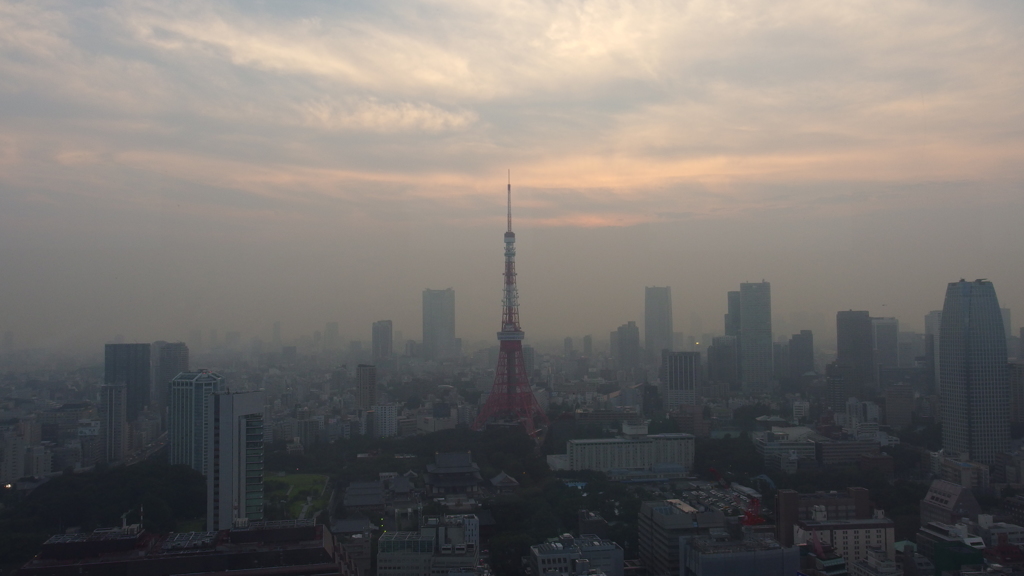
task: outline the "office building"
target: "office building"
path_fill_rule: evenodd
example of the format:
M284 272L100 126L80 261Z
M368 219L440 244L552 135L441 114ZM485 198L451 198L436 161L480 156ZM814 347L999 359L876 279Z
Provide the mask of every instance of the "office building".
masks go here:
M170 382L180 373L189 371L189 349L184 342L169 343L165 342L155 342L152 347L152 352L155 360L154 371L154 398L162 417L169 404Z
M885 401L884 405L885 423L896 431L911 425L915 399L915 394L912 386L908 384L896 384L887 388L883 394Z
M795 547L784 548L773 538L767 535L753 533L745 534L739 539L732 538L726 530L713 530L710 535L692 537L681 545L681 561L680 572L681 576L790 576L798 573L800 565L800 550Z
M702 512L682 500L674 499L670 500L643 502L638 515L638 545L639 557L650 575L673 575L680 574L681 545L690 537L708 534L712 531L726 528L726 518L721 511L713 509Z
M899 323L896 318L886 317L884 318L872 318L874 363L876 368L895 368L900 366L899 349Z
M129 423L135 422L139 414L149 406L151 397L151 345L147 343L137 344L106 344L105 349L105 362L104 383L109 384L124 384L126 388L126 418Z
M836 317L837 335L837 352L836 363L842 370L845 383L851 390L855 390L862 386L872 384L874 380L874 334L872 320L868 311L856 311L851 310L838 312Z
M684 433L668 433L635 437L595 439L576 439L567 441L566 458L568 470L589 470L605 472L611 470L651 470L657 467L671 466L679 468L684 474L693 468L695 436Z
M439 360L448 359L456 356L455 317L455 294L452 288L440 290L427 289L423 291L423 303L422 307L423 321L423 356L429 360Z
M264 519L264 412L265 396L263 391L245 392L218 392L211 395L211 406L206 423L207 432L207 530L211 532L230 528L235 525L237 518L258 521Z
M712 338L712 343L707 352L708 362L708 376L710 381L719 384L726 384L731 389L735 389L739 384L739 364L738 341L736 336L721 336Z
M698 400L697 392L702 378L701 356L700 352L672 352L666 349L662 353L661 369L659 375L661 382L667 409L671 411L681 405L696 405Z
M931 380L930 384L933 390L938 390L939 356L939 347L941 323L942 314L941 310L932 311L925 315L924 319L925 327L925 337L926 353L930 350L931 368Z
M207 457L209 444L208 431L206 426L212 406L212 395L223 388L223 378L217 374L206 371L181 373L171 381L168 417L168 425L169 463L174 464L185 464L206 475L208 463Z
M129 445L128 425L126 416L127 406L127 387L124 383L108 384L100 386L100 429L101 461L109 463L119 462L123 460Z
M383 320L372 323L372 358L374 363L384 360L390 359L393 355L393 328L391 320Z
M378 540L377 571L378 576L427 576L457 574L474 574L479 561L479 519L473 514L424 517L418 531L387 531Z
M649 365L657 364L662 359L662 350L673 350L673 324L671 294L670 286L664 287L645 287L645 318L644 335L645 363Z
M962 281L948 284L943 310L940 334L940 371L939 375L942 416L943 449L947 457L993 464L997 453L1008 451L1010 440L1010 399L1006 341L1001 312L993 284L987 280Z
M782 545L787 547L802 543L793 541L793 528L799 520L811 520L814 509L819 506L824 507L827 517L838 520L851 519L867 519L872 517L872 513L869 490L859 487L851 487L842 492L828 492L802 493L789 489L779 489L776 494L776 538Z
M612 340L613 344L613 355L617 369L630 373L641 366L641 354L639 329L634 321L630 321L619 327L613 334Z
M797 381L806 374L815 372L814 348L813 335L812 330L801 330L799 334L793 334L790 339L788 352L789 356L789 368L790 378Z
M1011 323L1011 309L1007 308L1001 308L1000 310L1003 324L1004 328L1005 336L1008 339L1013 335Z
M376 366L361 364L357 366L357 400L358 408L366 410L377 404L377 389Z
M729 291L727 294L727 312L724 318L724 325L725 335L739 338L740 331L741 309L741 300L739 291Z
M812 512L812 520L798 520L793 528L793 537L796 544L802 544L813 541L815 532L820 543L831 545L850 564L868 558L868 548L882 549L889 560L895 560L895 524L891 519L885 518L880 510L875 511L872 517L865 519L829 519L822 506L818 506Z
M542 576L554 574L585 575L591 570L597 570L608 576L624 576L624 551L617 543L591 534L583 534L577 538L566 534L541 544L531 546L529 560L533 575Z
M763 281L759 283L742 283L740 287L740 315L739 338L740 378L743 391L750 393L762 393L767 391L773 386L773 350L770 283Z

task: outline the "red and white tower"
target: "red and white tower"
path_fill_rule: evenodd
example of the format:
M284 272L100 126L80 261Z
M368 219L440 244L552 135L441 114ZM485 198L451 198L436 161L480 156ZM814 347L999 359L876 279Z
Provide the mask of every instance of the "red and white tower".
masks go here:
M540 427L547 424L547 419L532 392L526 372L522 346L524 335L519 323L515 262L515 235L512 230L511 207L511 187L509 182L507 191L508 199L507 231L504 236L505 258L503 308L501 331L497 334L500 346L495 378L492 390L473 425L473 430L481 430L489 423L521 423L530 435L536 434Z

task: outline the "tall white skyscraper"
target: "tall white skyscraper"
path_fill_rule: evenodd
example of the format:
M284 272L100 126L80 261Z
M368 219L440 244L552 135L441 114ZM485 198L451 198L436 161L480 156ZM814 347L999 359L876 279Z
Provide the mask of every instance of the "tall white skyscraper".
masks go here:
M645 287L645 321L644 328L645 364L650 365L660 362L663 350L667 349L671 351L673 347L673 323L671 295L670 287L656 287Z
M427 289L423 290L423 356L429 360L444 359L454 357L457 353L455 331L455 294L452 288L440 290Z
M763 281L759 283L741 283L739 294L740 317L739 322L739 335L740 377L743 391L756 393L768 391L772 387L773 375L773 348L770 283Z
M994 464L997 453L1007 451L1010 445L1009 414L1010 396L1006 341L1001 312L993 284L986 280L962 281L948 284L943 308L940 335L940 365L939 380L941 396L943 447L948 457L965 457L989 465Z
M245 392L220 392L210 395L211 405L205 424L207 441L207 531L215 531L231 528L235 519L262 520L264 516L263 484L264 480L264 408L265 400L263 391Z
M174 464L185 464L206 475L208 463L207 452L209 443L205 424L212 408L212 395L223 387L223 378L217 374L206 371L183 373L179 374L170 384L168 423L169 463Z

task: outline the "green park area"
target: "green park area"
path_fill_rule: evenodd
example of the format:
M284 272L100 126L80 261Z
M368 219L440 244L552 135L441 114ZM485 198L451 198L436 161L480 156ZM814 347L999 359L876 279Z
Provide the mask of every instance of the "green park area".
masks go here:
M311 474L281 474L270 471L264 478L264 498L267 520L300 519L313 519L318 512L327 508L332 491L328 488L329 477L325 475Z

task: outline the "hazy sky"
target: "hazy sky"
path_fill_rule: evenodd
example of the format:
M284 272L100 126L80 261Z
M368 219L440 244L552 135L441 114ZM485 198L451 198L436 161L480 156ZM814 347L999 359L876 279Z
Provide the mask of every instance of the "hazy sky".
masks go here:
M693 311L707 330L720 331L726 292L744 281L770 280L776 320L804 311L834 318L835 310L851 308L898 316L907 328L921 330L923 313L941 307L946 282L988 277L1020 327L1024 314L1024 8L1020 1L602 1L427 0L345 2L0 0L0 326L24 345L100 344L119 332L131 340L180 339L192 328L231 330L268 338L272 320L282 320L286 339L338 320L346 337L368 339L371 321L390 318L406 337L419 338L422 288L456 288L458 333L467 341L493 339L499 323L506 169L512 169L523 323L529 339L606 333L627 320L643 321L643 285L672 285L677 331L688 331Z

